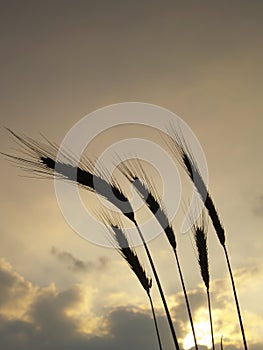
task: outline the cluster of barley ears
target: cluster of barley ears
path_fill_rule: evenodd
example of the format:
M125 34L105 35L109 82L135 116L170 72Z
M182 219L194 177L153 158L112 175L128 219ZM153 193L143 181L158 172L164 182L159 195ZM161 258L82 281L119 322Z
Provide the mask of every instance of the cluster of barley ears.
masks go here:
M163 289L151 254L131 204L129 200L115 179L110 176L104 171L100 173L94 170L93 164L87 159L77 162L72 154L62 151L62 159L56 159L59 147L55 144L48 141L44 144L36 141L26 136L21 136L12 131L8 130L21 147L23 156L5 155L11 160L32 174L42 177L57 178L75 183L91 192L103 197L118 208L121 215L129 219L136 228L148 258L155 281L159 291L172 337L175 349L180 350L178 339ZM215 350L210 295L209 290L209 273L207 239L207 228L208 222L206 215L210 217L220 243L223 247L230 276L244 346L244 350L248 349L233 275L225 241L225 232L211 196L204 182L195 159L181 131L173 128L173 137L169 139L169 145L174 155L183 167L196 188L205 207L199 221L193 224L192 228L197 249L198 261L201 273L206 289L213 350ZM158 222L167 238L173 252L180 279L195 344L195 349L198 350L198 346L190 304L177 250L177 245L175 232L153 182L148 176L142 165L139 161L121 164L120 170L132 184ZM130 267L148 296L151 307L159 348L162 349L161 339L152 299L150 293L152 281L147 275L134 248L132 248L123 227L122 221L104 212L100 217L108 228L113 245ZM223 343L221 338L221 350L223 347Z

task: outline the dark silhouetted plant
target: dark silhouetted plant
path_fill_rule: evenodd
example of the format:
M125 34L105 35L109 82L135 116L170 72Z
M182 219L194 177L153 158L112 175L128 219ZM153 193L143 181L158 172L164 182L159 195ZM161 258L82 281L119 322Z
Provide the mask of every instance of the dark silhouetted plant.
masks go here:
M127 263L137 277L144 290L146 291L151 307L157 337L160 350L162 350L162 345L155 312L153 302L151 297L150 290L152 286L152 282L151 278L147 277L145 270L142 265L134 248L131 247L126 234L125 233L120 222L116 223L116 217L113 221L106 213L101 216L106 226L114 234L111 236L114 240L113 244L117 250Z
M156 270L152 257L140 227L136 219L134 211L130 202L116 180L109 175L104 168L97 169L92 162L84 158L80 161L68 151L62 151L57 145L46 140L46 143L38 142L26 136L21 136L8 129L11 134L21 147L22 156L4 155L35 177L56 178L74 183L91 192L103 197L120 210L120 213L130 220L135 226L142 242L154 276L163 304L174 344L175 350L180 350L177 338L170 313L159 277ZM169 138L169 144L173 153L185 170L193 183L201 198L211 220L220 243L223 247L231 280L244 346L244 350L247 350L247 344L237 295L233 275L225 242L225 232L218 215L214 203L200 172L195 158L180 129L173 128L173 138ZM165 207L158 195L154 182L148 177L140 162L136 159L135 163L122 163L120 170L134 186L140 196L159 223L167 238L173 250L175 257L184 294L187 309L195 343L196 350L198 348L190 306L177 251L175 232L166 212ZM150 302L159 346L162 350L161 341L152 300L150 293L151 281L147 276L141 264L135 251L130 245L122 226L119 222L115 223L106 215L103 220L108 222L115 243L115 247L133 270L147 294ZM209 277L207 243L207 221L203 210L200 222L193 223L192 229L194 233L198 254L198 260L202 277L206 287L213 349L215 349L213 331L211 305L209 287ZM221 338L221 349L223 349L223 342Z
M248 349L241 313L237 294L233 275L228 253L225 242L225 231L221 222L215 206L211 196L204 181L190 147L187 143L184 137L180 128L176 129L175 127L172 127L172 136L169 140L169 145L173 153L187 173L193 183L203 202L208 212L209 216L211 220L220 243L222 245L225 255L233 291L240 327L243 341L244 349L246 350Z
M134 212L130 203L115 181L111 178L103 179L101 175L92 173L92 163L88 161L79 163L75 160L74 156L65 151L59 151L63 159L61 160L56 158L59 147L48 141L48 144L43 144L32 139L26 136L21 136L9 129L7 129L15 139L22 147L23 157L4 154L11 160L20 165L20 167L38 176L55 176L60 179L69 181L78 184L84 188L105 198L119 209L135 226L142 242L156 281L157 285L162 301L173 340L176 350L180 350L179 344L177 338L172 320L160 280L155 267L152 257L140 228L135 218Z

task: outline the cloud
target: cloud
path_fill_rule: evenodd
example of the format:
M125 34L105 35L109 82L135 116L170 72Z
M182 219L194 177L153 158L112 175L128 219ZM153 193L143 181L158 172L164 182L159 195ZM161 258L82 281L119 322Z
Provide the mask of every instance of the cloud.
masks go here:
M211 283L211 298L213 318L214 333L216 342L219 343L222 334L224 337L224 349L230 350L239 349L242 342L241 334L236 309L233 298L233 293L228 275L224 278L215 279ZM201 283L198 288L188 291L188 295L195 327L198 343L203 344L207 343L207 333L203 330L207 329L209 332L209 319L207 307L207 300L204 286ZM259 305L253 312L251 300L250 302L251 310L243 309L243 321L245 326L246 334L250 349L257 349L263 346L262 340L261 330L263 326L263 316ZM250 290L247 285L253 285L254 290L258 289L262 290L262 266L254 266L249 268L241 268L234 271L236 286L238 286L239 302L243 299L250 298ZM177 293L173 298L171 312L176 323L179 335L184 339L192 339L188 317L185 305L183 293Z
M54 284L43 288L34 285L27 281L14 270L11 265L4 260L0 260L1 289L0 330L0 348L7 350L24 350L30 348L37 348L43 350L56 350L69 349L80 350L84 349L115 350L139 348L155 348L157 344L153 322L148 312L138 309L114 308L106 310L105 314L99 317L91 311L92 307L86 303L86 299L92 299L92 295L86 293L86 288L80 285L76 285L64 291L58 291ZM23 312L16 313L16 308L10 311L11 301L16 305L20 305L27 294L28 301L23 307Z
M26 280L14 270L10 264L1 258L0 263L0 276L1 280L0 297L0 348L7 350L27 350L31 348L37 348L41 350L82 350L90 349L95 350L152 349L158 348L154 327L150 311L137 307L121 307L109 308L105 307L103 314L97 316L94 304L96 292L83 285L76 285L59 292L54 284L44 287L37 286ZM178 337L183 340L189 331L187 327L187 317L183 316L184 301L182 296L179 292L174 298L177 303L172 309L172 313L175 320L175 327ZM195 320L207 313L203 288L190 291L189 295ZM162 311L157 309L158 321L160 328L163 344L163 348L168 350L173 348L172 342L167 323ZM235 329L225 335L224 350L238 350L240 343L235 341ZM227 322L231 322L232 314L228 315L229 305L227 301L221 314L217 310L219 299L214 298L215 302L215 319L223 314ZM262 349L263 343L255 337L250 344L250 350L256 350ZM224 286L224 280L218 280L214 283L215 288ZM237 276L244 278L245 271L241 271ZM200 346L200 350L208 350L204 344ZM225 322L219 326L227 330ZM259 273L256 268L252 275ZM263 322L259 317L257 323ZM250 320L256 320L254 315ZM215 329L217 331L218 323Z
M107 266L108 262L109 261L107 257L103 256L99 257L98 262L96 263L89 261L84 261L77 258L73 256L70 252L66 251L61 251L57 248L52 246L51 253L54 256L70 270L76 272L90 272L94 270L99 270L103 269Z
M4 259L0 259L0 279L1 283L0 292L0 314L5 315L12 317L15 315L20 317L25 311L32 300L36 294L37 288L33 286L31 282L26 281L23 277L13 270L12 266Z

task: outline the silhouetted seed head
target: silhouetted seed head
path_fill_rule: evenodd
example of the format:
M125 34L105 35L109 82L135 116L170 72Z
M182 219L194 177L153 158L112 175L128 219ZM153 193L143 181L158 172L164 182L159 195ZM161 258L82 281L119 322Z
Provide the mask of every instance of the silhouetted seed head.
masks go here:
M147 277L145 270L142 266L134 248L131 248L130 244L126 235L120 223L113 223L113 220L105 213L102 219L108 229L109 227L113 234L112 236L114 240L114 245L118 251L128 264L137 277L142 286L149 295L152 284L151 278Z
M19 144L23 156L19 157L18 156L6 155L23 169L39 177L54 177L75 183L90 191L102 196L118 208L120 209L123 214L133 222L135 222L134 213L130 203L127 198L121 190L116 181L110 177L105 179L99 173L95 173L93 164L89 161L82 162L84 161L77 162L74 156L65 151L61 151L57 145L48 141L44 144L36 141L26 136L21 136L8 129L8 130ZM57 154L60 151L61 160L57 160Z
M179 131L172 127L173 136L175 137L169 139L169 145L176 157L179 162L186 171L192 181L202 200L207 210L219 240L222 246L226 245L225 244L225 233L214 204L212 199L204 182L200 172L196 161L190 147L187 143L180 129Z
M197 223L193 224L192 229L194 236L196 244L198 255L198 260L201 273L202 277L203 280L208 291L209 289L209 274L208 259L207 238L207 221L205 218L204 210L201 215L201 220Z
M222 246L226 245L225 244L225 234L224 229L221 223L219 218L214 204L209 194L208 193L205 203L205 205L208 211L209 215L214 227L219 240Z
M164 231L173 249L176 249L176 241L175 234L164 209L156 189L144 170L140 162L138 160L133 162L129 162L120 166L121 171L133 185L141 197L157 220Z

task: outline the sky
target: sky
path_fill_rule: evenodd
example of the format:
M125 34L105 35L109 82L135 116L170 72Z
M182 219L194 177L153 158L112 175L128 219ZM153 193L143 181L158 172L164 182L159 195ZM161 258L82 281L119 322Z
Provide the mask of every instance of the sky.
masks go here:
M262 251L263 196L262 175L262 142L263 120L262 115L263 59L262 36L263 32L262 1L225 0L215 1L89 1L20 1L16 0L0 3L1 76L0 83L0 152L17 154L17 147L4 127L40 140L43 134L50 140L60 144L67 132L84 116L105 106L126 102L142 102L157 105L172 111L186 122L196 135L205 153L209 174L209 187L226 230L227 244L235 277L248 342L250 350L262 350L263 309L262 302L263 274ZM123 349L157 349L158 347L147 297L132 272L115 250L94 244L82 238L70 227L59 209L52 180L30 178L1 156L1 164L0 327L0 347L9 350L21 350L37 347L42 350ZM242 350L242 343L228 275L222 250L210 226L208 235L212 305L216 344L223 337L225 350ZM183 298L173 257L163 235L159 235L148 244L156 262L182 349L187 350L193 346ZM182 265L201 350L211 347L205 293L191 243L190 233L183 235L178 233L178 252ZM97 136L87 148L87 156L93 159L115 142L133 137L150 140L159 144L167 152L165 146L149 128L136 125L127 125L121 128L113 128ZM157 290L153 283L152 293L165 350L174 348ZM82 193L89 209L95 205L94 193ZM150 277L152 274L142 248L136 249ZM93 220L89 228L103 236L106 231ZM182 214L172 221L176 231L180 232ZM183 191L184 204L188 202L187 191ZM181 183L185 186L191 186L186 177ZM94 118L93 123L99 126L100 121Z

